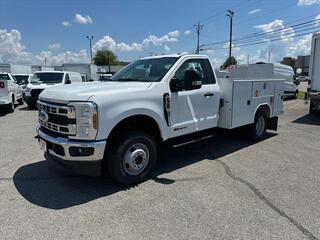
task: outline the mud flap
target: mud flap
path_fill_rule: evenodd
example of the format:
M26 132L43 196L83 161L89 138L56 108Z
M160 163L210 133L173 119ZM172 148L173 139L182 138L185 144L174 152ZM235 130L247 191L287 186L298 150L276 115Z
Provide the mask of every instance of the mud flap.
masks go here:
M274 118L269 118L268 121L267 129L277 131L278 125L278 117L272 117Z

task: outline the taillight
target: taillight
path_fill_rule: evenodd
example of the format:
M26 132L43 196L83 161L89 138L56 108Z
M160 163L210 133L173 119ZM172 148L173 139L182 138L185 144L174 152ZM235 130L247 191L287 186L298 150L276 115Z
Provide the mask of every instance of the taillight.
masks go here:
M4 82L0 82L0 88L4 88Z

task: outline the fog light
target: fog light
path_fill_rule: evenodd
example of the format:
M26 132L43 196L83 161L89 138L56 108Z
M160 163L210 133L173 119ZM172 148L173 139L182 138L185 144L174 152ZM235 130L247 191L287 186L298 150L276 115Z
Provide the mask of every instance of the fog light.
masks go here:
M93 155L94 151L94 148L90 147L70 147L69 150L70 157L71 156L75 157L80 156L89 156Z

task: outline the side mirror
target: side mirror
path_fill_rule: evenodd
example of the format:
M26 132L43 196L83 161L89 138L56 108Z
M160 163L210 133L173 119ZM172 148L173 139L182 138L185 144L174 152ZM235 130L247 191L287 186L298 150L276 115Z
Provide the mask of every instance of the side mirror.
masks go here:
M28 82L24 79L21 80L21 85L24 85Z
M65 82L65 84L71 84L70 78L69 80L68 78Z
M201 77L199 73L194 70L187 70L185 73L185 90L187 90L200 89L202 85Z
M300 81L297 79L295 79L294 82L294 84L298 86L299 84L300 86Z

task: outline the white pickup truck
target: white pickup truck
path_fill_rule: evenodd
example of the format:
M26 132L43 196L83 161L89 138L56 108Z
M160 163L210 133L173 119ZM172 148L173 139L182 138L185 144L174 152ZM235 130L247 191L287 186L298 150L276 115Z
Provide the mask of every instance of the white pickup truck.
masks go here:
M247 132L255 142L262 139L267 129L277 130L277 117L283 109L284 79L260 79L256 80L238 79L217 79L212 66L208 57L204 55L183 55L167 55L145 58L135 61L110 78L110 81L59 86L46 89L40 94L38 103L39 113L38 139L47 159L52 159L65 164L78 167L82 166L87 169L91 166L97 173L110 176L116 181L125 185L135 184L144 180L150 175L156 164L158 144L165 141L198 135L218 128L231 129L247 125Z
M23 104L22 93L22 89L17 83L14 77L9 73L4 72L0 72L0 107L4 106L8 112L14 112L15 108L15 104Z

